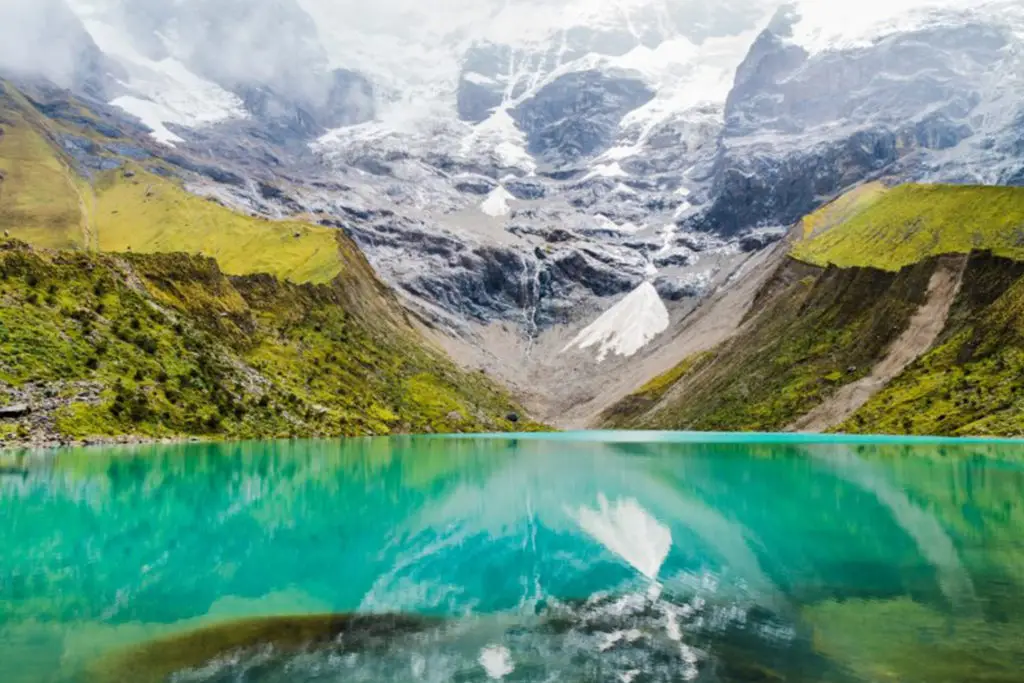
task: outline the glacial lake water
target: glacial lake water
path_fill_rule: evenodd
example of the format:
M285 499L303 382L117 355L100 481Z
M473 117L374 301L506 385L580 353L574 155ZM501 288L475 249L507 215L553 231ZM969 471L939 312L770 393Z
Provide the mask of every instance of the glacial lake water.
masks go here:
M32 456L0 455L0 677L6 683L315 683L493 681L648 683L675 681L974 683L1024 681L1024 444L1010 442L870 439L788 436L589 433L512 437L367 439L346 441L176 445L72 451Z

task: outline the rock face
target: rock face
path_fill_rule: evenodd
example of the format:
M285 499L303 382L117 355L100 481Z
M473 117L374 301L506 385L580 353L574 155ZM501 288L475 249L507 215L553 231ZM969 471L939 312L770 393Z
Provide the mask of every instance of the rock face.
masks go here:
M790 224L817 206L821 200L870 177L887 176L902 180L1012 184L1021 172L1019 123L1024 110L1020 102L1024 47L1020 8L1010 3L989 3L984 10L935 12L908 23L907 30L895 31L845 49L812 53L792 40L801 20L798 9L783 10L757 40L737 72L735 85L726 103L724 129L712 175L713 206L691 223L728 235L754 224Z
M596 71L588 71L561 76L544 87L514 110L513 117L520 128L525 132L530 153L550 161L559 166L578 161L606 150L616 139L621 121L625 115L649 102L656 95L642 80L625 73L619 74Z

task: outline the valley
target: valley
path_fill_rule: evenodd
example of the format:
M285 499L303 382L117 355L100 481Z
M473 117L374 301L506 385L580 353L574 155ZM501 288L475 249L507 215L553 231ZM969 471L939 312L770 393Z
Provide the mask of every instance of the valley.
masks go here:
M92 383L77 417L8 424L8 431L38 439L228 437L522 429L529 426L767 431L786 430L1016 435L1012 272L1023 248L1024 114L1024 16L1016 2L907 1L863 16L827 15L816 0L779 4L766 0L594 3L477 4L458 15L422 16L414 31L387 24L385 6L343 17L318 0L233 5L232 31L198 2L128 8L118 0L50 0L9 19L51 53L32 68L0 51L0 221L8 255L87 268L62 275L84 286L99 267L147 301L210 331L193 307L221 306L224 320L248 316L240 337L204 337L242 373L216 382L244 382L261 344L273 339L278 366L261 379L304 404L287 418L229 418L263 394L215 389L221 425L204 431L167 408L156 421L111 418L113 400L138 391L163 406L160 385L135 382L133 363L114 371L77 365L45 381ZM58 299L55 315L10 317L20 340L42 324L85 361L120 323L101 315L85 337L60 297L13 279L9 301ZM72 409L63 386L28 386L47 361L25 365L19 341L4 362L7 402ZM362 340L335 335L323 345L295 331L316 315L324 295L327 318L350 320ZM448 387L433 408L405 403L419 369ZM138 267L147 257L177 279L173 300ZM245 284L265 277L290 293L249 292ZM971 298L991 278L1007 290Z

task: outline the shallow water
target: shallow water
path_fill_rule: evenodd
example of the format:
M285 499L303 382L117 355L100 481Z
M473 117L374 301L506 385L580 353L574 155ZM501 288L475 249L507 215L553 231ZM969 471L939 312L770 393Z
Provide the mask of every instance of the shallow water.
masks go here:
M779 436L593 433L491 438L403 438L318 442L187 445L72 451L46 456L0 458L0 680L11 683L153 681L333 682L338 681L874 681L1024 681L1024 443Z

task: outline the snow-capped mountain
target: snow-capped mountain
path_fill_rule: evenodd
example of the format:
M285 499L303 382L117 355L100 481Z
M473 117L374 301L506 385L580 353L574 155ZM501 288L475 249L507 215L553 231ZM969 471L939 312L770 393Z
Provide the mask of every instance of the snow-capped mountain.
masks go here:
M190 188L227 204L272 217L301 213L353 235L378 270L419 312L449 333L467 337L509 366L617 362L640 352L800 217L850 186L868 179L1024 184L1024 4L1018 0L795 0L379 0L176 0L53 0L32 4L0 0L0 26L22 25L38 44L59 46L40 75L146 123L159 153L179 167ZM4 50L0 27L0 63L8 73L23 74L29 69Z

